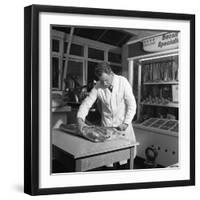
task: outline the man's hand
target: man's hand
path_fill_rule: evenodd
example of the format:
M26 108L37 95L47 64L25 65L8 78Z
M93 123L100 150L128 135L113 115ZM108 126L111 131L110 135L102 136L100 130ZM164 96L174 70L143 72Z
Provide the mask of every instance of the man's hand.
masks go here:
M77 117L77 122L79 131L82 133L84 127L88 126L87 125L83 120L84 119L78 118Z
M121 131L125 131L127 129L128 125L129 124L123 123L121 125L117 127L117 130Z

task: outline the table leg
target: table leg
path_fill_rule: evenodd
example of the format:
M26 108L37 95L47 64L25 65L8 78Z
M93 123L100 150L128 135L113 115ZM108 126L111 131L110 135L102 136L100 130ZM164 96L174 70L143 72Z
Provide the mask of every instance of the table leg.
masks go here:
M131 147L130 150L130 169L134 169L134 160L136 148L135 146L133 147Z
M78 160L75 160L75 172L79 172L83 171L82 168L82 162L79 158Z

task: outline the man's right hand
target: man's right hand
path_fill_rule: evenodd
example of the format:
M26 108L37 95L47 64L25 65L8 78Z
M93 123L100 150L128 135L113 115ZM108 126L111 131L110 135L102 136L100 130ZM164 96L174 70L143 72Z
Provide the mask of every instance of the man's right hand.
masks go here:
M82 134L83 132L83 128L87 126L87 125L82 118L77 118L78 129Z

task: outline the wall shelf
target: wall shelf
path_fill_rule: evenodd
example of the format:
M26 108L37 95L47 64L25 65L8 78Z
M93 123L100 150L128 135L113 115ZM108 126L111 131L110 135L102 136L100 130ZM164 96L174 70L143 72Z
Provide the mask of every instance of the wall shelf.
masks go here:
M148 103L140 103L141 105L150 106L156 106L165 107L169 107L178 108L178 101L177 103L173 102L171 102L166 104L162 104Z
M179 84L178 81L158 81L156 82L145 82L142 84L147 85L178 85Z

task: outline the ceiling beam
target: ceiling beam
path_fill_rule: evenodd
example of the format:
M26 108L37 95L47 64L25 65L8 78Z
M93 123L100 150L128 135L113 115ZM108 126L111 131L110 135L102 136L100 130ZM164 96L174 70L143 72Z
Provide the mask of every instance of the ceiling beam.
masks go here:
M125 38L129 36L129 35L125 33L124 35L119 41L116 45L119 46L119 45Z
M97 39L98 42L100 39L103 39L101 38L105 35L108 30L104 30L101 34Z

